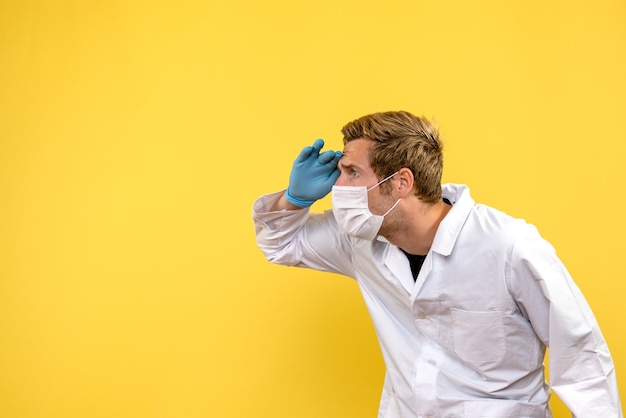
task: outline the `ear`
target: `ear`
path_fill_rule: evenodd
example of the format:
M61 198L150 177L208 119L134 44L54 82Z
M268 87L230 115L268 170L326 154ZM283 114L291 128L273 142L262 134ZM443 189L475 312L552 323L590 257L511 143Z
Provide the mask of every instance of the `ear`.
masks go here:
M413 174L411 170L403 166L394 177L398 183L397 190L399 194L399 197L405 197L413 193L414 182L414 178Z

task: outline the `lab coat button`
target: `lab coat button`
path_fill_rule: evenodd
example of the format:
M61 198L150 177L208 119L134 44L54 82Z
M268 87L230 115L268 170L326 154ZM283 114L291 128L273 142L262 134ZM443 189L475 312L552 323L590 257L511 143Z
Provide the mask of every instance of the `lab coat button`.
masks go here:
M437 364L437 362L433 359L429 359L428 362L431 365L436 366Z
M415 315L415 317L418 319L424 319L426 318L426 314L422 312L420 312Z

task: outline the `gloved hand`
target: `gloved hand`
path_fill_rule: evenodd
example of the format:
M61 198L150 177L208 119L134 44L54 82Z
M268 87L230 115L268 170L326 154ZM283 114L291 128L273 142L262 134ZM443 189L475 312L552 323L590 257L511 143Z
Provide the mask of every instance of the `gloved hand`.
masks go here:
M317 139L312 146L305 147L300 153L294 162L290 176L289 184L286 194L286 200L296 206L303 208L311 206L315 201L324 197L330 192L340 173L337 167L338 162L342 155L341 151L326 151L320 154L320 150L324 145L323 139Z

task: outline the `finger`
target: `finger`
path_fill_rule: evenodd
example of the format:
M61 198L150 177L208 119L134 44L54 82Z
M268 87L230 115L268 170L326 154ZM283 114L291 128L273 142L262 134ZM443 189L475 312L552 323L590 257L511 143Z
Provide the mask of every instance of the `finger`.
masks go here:
M333 166L337 166L339 161L343 155L341 151L328 151L324 153L317 160L321 162L319 163L328 164L332 164ZM324 157L324 161L321 161L321 157Z
M302 150L294 162L298 163L303 162L313 154L319 154L319 152L324 145L324 139L317 139L312 146L308 146L302 149Z
M298 156L295 161L297 163L305 161L311 154L313 150L314 149L310 146L304 147Z
M312 146L313 150L319 153L319 151L323 148L324 144L324 140L320 138L315 141Z
M334 151L329 150L319 155L318 160L319 163L324 164L331 162L335 157L336 155Z

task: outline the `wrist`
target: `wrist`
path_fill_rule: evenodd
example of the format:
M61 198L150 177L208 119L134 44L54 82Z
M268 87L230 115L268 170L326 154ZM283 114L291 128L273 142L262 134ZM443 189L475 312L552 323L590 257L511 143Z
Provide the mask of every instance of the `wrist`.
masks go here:
M285 195L285 199L291 204L300 208L306 208L311 206L315 201L316 200L307 200L295 197L290 193L289 188L286 191Z
M302 210L303 208L296 206L286 200L286 193L284 190L280 195L272 204L268 212L286 211L285 210L291 211L298 210Z

